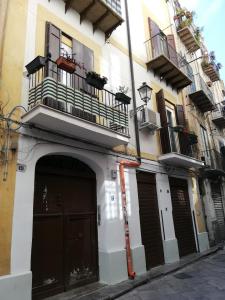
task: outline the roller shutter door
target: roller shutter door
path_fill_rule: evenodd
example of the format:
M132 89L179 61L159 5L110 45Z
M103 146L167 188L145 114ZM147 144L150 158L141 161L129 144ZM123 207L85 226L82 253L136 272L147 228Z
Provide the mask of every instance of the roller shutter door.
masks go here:
M180 257L196 252L196 246L193 227L192 216L189 199L188 188L188 184L186 180L170 177L169 179L170 185L171 197L173 209L173 216L175 232L178 244L179 252Z
M215 213L217 220L217 221L214 231L215 229L215 234L216 242L219 242L225 239L225 228L224 215L224 211L221 192L220 185L217 181L217 183L213 182L212 184L211 182L211 192L214 205Z
M137 171L137 176L138 192L139 202L139 207L141 228L142 242L144 246L145 250L146 262L146 267L148 271L152 267L163 264L164 262L164 257L162 240L159 213L157 196L156 187L155 175L150 173Z

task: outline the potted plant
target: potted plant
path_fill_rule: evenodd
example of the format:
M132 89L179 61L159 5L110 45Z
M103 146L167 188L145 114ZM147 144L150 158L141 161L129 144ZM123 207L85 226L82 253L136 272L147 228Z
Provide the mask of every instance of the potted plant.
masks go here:
M194 131L190 131L189 134L189 141L190 145L197 144L198 142L198 138Z
M37 57L25 66L29 75L34 73L43 67L44 67L48 59L48 58L41 56L37 56Z
M93 71L91 71L86 73L86 79L85 79L88 84L100 90L102 90L103 89L105 84L106 84L108 79L107 78L103 76L104 77L99 76L101 75Z
M197 27L194 32L195 38L198 44L200 44L202 37L201 32L203 31L203 27L199 28L201 27Z
M130 97L125 94L127 94L129 89L124 86L120 86L119 89L119 93L118 91L115 95L115 99L124 104L128 104L126 105L130 104L131 99Z
M185 17L185 9L181 8L177 8L176 11L176 15L174 16L174 20L178 20L182 18L184 15Z
M180 125L175 125L177 126L172 127L173 131L176 132L183 132L184 130L184 126Z
M61 69L69 73L71 73L71 74L75 72L77 63L76 63L75 59L72 58L67 55L68 56L65 56L61 55L56 61L57 66Z

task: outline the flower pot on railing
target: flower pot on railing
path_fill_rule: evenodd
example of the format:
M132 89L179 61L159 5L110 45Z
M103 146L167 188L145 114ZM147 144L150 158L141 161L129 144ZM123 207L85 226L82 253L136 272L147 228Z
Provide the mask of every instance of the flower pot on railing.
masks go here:
M41 69L41 68L45 66L48 59L45 57L41 56L37 56L37 57L25 66L29 75L34 73Z
M115 99L124 104L130 104L131 98L125 94L121 92L117 92L115 95Z
M89 72L87 73L86 74L86 79L85 79L88 84L100 90L102 90L103 89L105 84L107 83L107 79L106 77L102 77L98 74L94 72Z
M179 125L172 127L172 130L175 132L181 132L179 133L184 132L184 126L180 125Z
M199 143L198 142L198 138L196 134L191 132L189 134L189 144L192 145Z
M59 68L71 74L75 72L76 68L76 64L75 60L68 57L60 56L56 61L56 63L58 67Z

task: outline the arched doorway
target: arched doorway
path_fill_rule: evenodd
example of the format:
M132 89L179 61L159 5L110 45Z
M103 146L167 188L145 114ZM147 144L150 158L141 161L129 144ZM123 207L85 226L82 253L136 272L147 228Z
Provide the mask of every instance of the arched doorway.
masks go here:
M93 282L98 280L98 265L96 208L96 177L94 172L84 163L74 158L62 156L53 155L41 158L37 163L36 167L33 218L33 235L31 265L33 276L33 299L42 299L48 296L62 292L71 288Z

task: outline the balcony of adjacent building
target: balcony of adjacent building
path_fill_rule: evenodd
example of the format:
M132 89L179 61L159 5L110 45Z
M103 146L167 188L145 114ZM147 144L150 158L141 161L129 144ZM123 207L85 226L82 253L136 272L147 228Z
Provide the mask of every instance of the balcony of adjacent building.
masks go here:
M214 82L220 80L219 69L218 64L216 64L214 60L213 60L207 56L204 56L203 58L202 65L201 63L203 72L207 75L212 82Z
M185 22L183 21L179 21L177 24L176 29L177 27L177 32L182 42L185 46L187 50L191 53L192 53L200 49L200 45L199 36L196 29L191 25L189 25Z
M182 126L178 126L172 127L168 126L160 129L160 134L162 149L163 154L157 159L164 164L177 167L189 169L198 169L204 166L204 164L200 159L197 145L198 141L198 137L195 133L185 130Z
M213 94L208 86L201 76L198 74L194 76L193 77L193 81L188 90L189 97L199 110L203 113L204 113L208 111L212 111L215 107L214 99L213 98Z
M220 128L221 129L225 128L225 106L221 103L219 103L219 105L218 103L212 113L212 120L216 126Z
M221 176L225 177L225 154L224 147L222 147L221 152L218 151L214 149L211 149L202 151L202 156L201 158L203 162L204 160L204 167L205 168L201 169L202 176L207 178L214 179L218 179L219 176Z
M80 22L86 19L92 23L94 32L97 28L98 29L104 32L107 39L115 29L120 25L121 25L124 20L121 16L121 5L120 0L65 0L65 12L67 12L69 8L76 10L80 15Z
M150 39L145 42L147 54L147 69L151 71L162 80L163 80L174 89L180 90L187 86L191 84L192 80L188 73L187 68L187 63L185 59L180 55L176 51L168 42L167 36L162 33L158 33Z
M51 131L60 133L66 136L75 138L111 148L118 145L127 144L129 141L128 118L128 104L117 100L115 94L101 87L95 87L85 78L75 73L71 73L61 70L55 62L49 60L42 68L29 75L29 89L28 112L23 115L22 119L24 123L28 123L34 126L34 128L43 128Z

